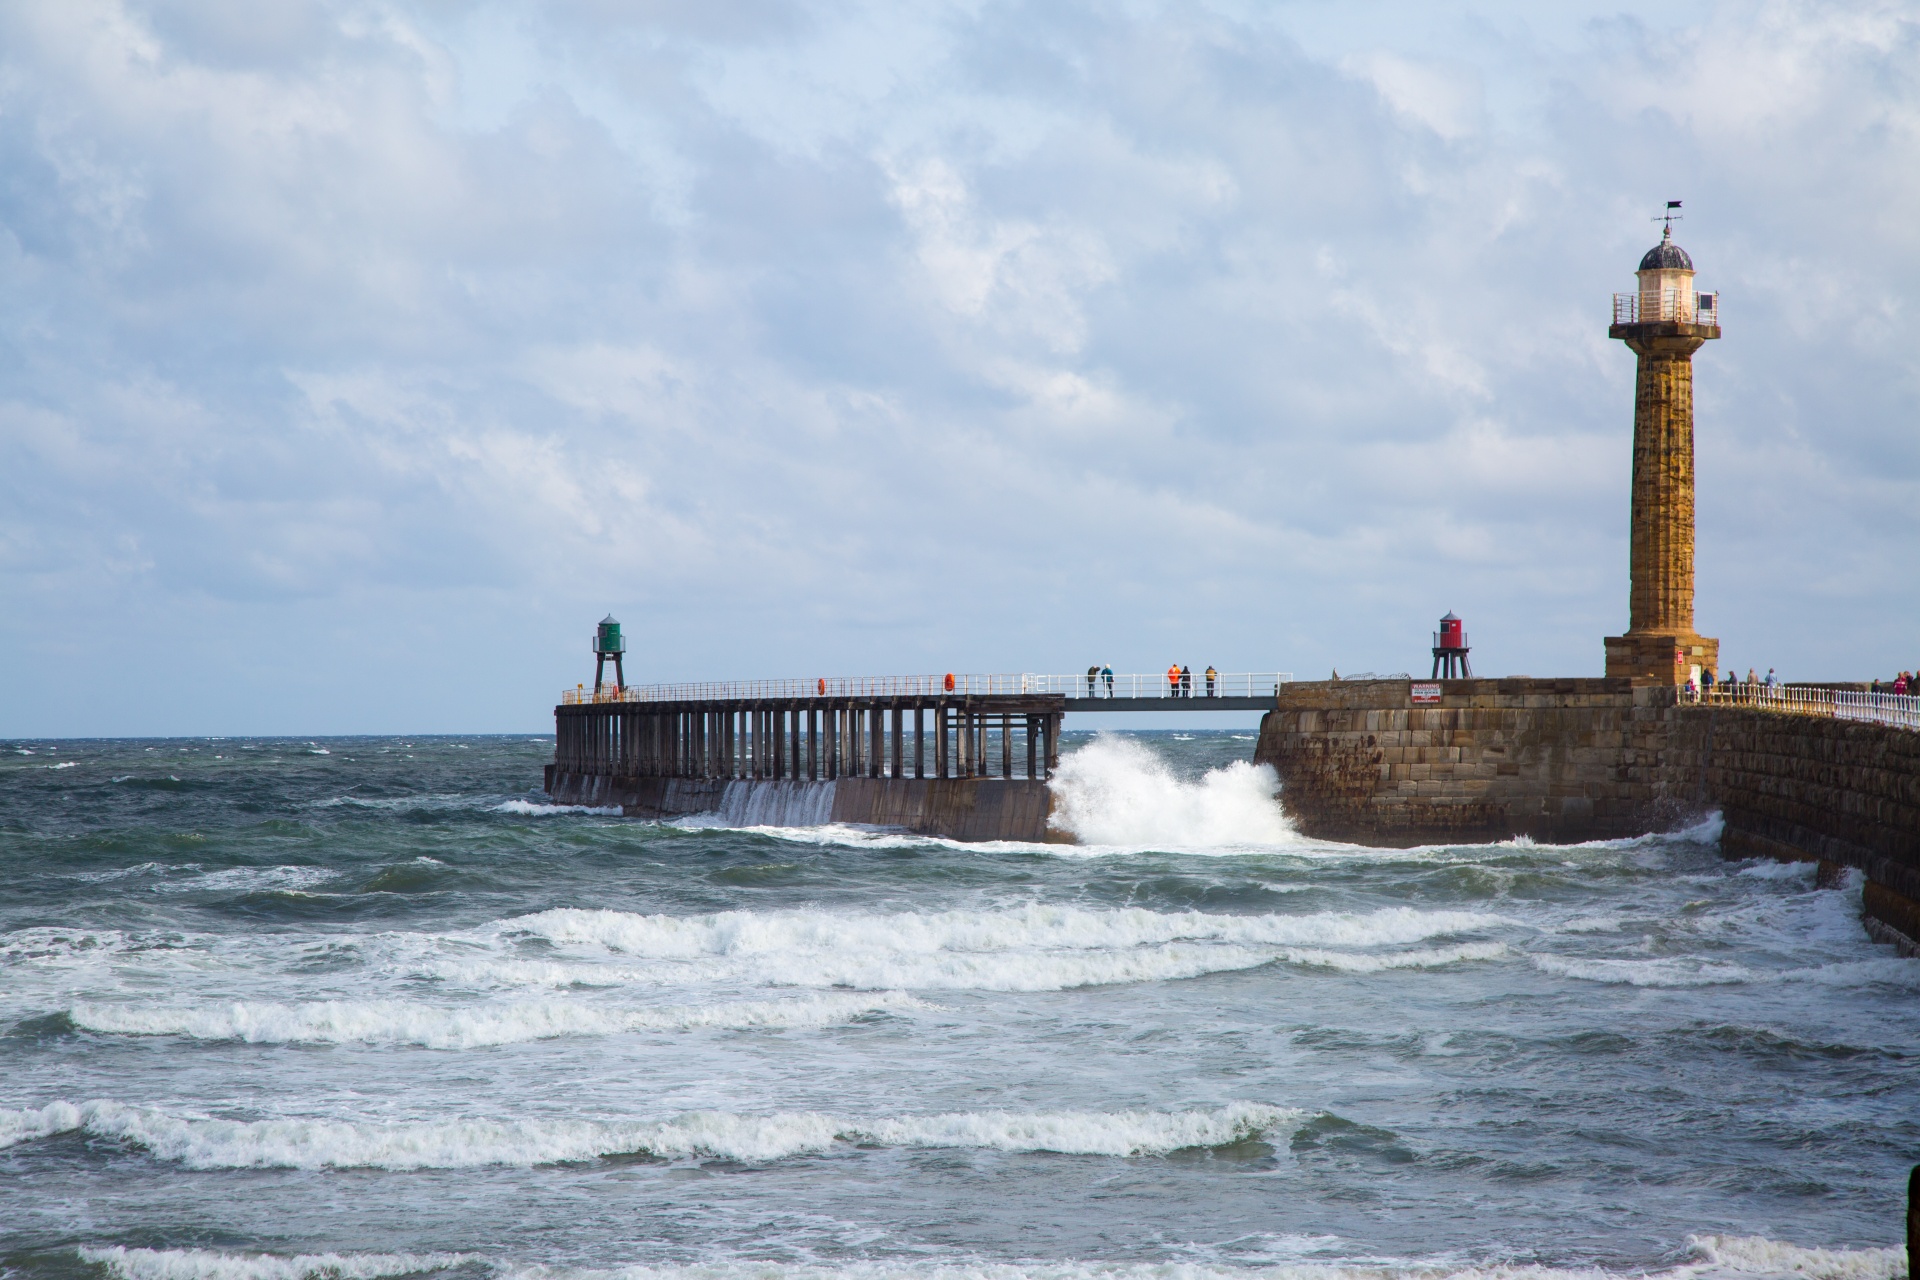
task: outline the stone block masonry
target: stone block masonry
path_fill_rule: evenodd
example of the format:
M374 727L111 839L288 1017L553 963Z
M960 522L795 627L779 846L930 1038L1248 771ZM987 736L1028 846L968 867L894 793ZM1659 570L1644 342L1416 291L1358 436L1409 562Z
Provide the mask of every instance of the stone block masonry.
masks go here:
M1723 848L1731 857L1768 856L1859 868L1867 877L1868 926L1890 941L1912 948L1920 930L1920 734L1887 726L1737 707L1702 707L1683 703L1671 687L1609 679L1444 680L1439 703L1412 703L1410 681L1322 682L1288 685L1263 723L1255 759L1273 766L1283 782L1282 805L1304 835L1379 845L1488 841L1523 835L1558 843L1625 837L1684 826L1718 809L1726 820Z

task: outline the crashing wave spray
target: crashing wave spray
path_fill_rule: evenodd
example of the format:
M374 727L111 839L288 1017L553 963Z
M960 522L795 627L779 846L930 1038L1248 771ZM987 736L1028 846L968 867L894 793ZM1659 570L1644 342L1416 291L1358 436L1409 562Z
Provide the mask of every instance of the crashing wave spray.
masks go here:
M1055 803L1050 825L1088 844L1182 848L1292 843L1299 839L1282 813L1277 797L1279 781L1271 767L1238 761L1208 772L1197 782L1180 781L1162 759L1135 741L1105 733L1086 746L1064 757L1051 784Z

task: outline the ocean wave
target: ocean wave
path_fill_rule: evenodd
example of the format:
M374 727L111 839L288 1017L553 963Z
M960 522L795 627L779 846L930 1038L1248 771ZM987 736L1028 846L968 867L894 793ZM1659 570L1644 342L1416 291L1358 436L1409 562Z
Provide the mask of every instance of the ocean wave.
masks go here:
M1396 945L1505 924L1506 918L1489 913L1392 907L1369 912L1248 915L1151 911L1143 909L1092 910L1064 905L1032 904L1000 910L876 915L805 911L759 912L736 911L694 916L645 915L604 909L559 908L497 922L500 932L532 935L560 945L588 945L621 955L665 959L864 950L889 953L994 952L1049 950L1106 950L1185 942L1287 945Z
M83 1247L77 1252L84 1261L103 1267L120 1280L369 1280L437 1271L480 1261L475 1255L448 1253L414 1254L319 1254L284 1257L266 1254L230 1254L198 1249L175 1250L115 1247Z
M1545 973L1602 983L1675 988L1743 984L1802 983L1852 987L1878 982L1908 987L1920 986L1920 961L1906 958L1886 958L1789 969L1765 970L1738 963L1694 957L1671 957L1643 960L1572 957L1538 953L1531 957L1533 964Z
M1175 943L1123 950L969 953L944 952L927 955L788 954L739 960L663 961L642 967L540 960L434 960L418 966L415 971L460 986L614 987L628 985L672 986L717 981L743 981L790 987L849 987L861 990L951 990L1039 992L1108 985L1183 980L1280 963L1365 973L1493 959L1508 951L1502 943L1472 943L1454 947L1382 952L1341 952L1326 949Z
M1292 1259L1280 1264L1134 1263L1081 1261L994 1263L977 1259L872 1261L832 1264L715 1259L695 1264L593 1268L512 1265L460 1253L292 1255L88 1246L77 1251L83 1261L104 1267L117 1280L374 1280L474 1265L485 1267L501 1280L1604 1280L1617 1275L1640 1280L1706 1280L1730 1276L1777 1276L1808 1280L1895 1280L1906 1273L1905 1248L1814 1248L1761 1237L1689 1236L1690 1260L1663 1271L1613 1273L1598 1267L1572 1268L1490 1263L1478 1264L1422 1259L1348 1261ZM1311 1238L1315 1250L1338 1245L1333 1238Z
M1365 974L1405 968L1430 968L1466 962L1496 959L1506 954L1508 949L1504 944L1495 942L1465 944L1452 947L1383 953L1346 953L1317 950L1289 949L1281 957L1291 963Z
M136 1144L156 1157L197 1169L282 1167L304 1169L366 1167L400 1170L498 1165L528 1166L639 1154L663 1159L716 1158L758 1163L827 1152L845 1144L931 1148L966 1148L1121 1157L1159 1156L1175 1150L1236 1144L1302 1121L1305 1111L1240 1101L1212 1111L1083 1113L970 1112L862 1120L811 1112L754 1116L717 1112L689 1113L658 1121L525 1120L515 1121L470 1120L381 1124L315 1119L239 1121L187 1116L105 1100L57 1102L37 1110L0 1111L0 1147L75 1130Z
M499 942L535 937L567 953L540 960L466 955L415 957L413 971L455 982L565 986L743 981L772 986L1031 991L1185 979L1282 962L1367 972L1488 958L1498 951L1407 952L1383 951L1507 922L1488 913L1388 908L1372 912L1244 916L1032 904L996 911L843 915L812 911L733 912L687 917L565 907L497 922L489 928Z
M465 1049L576 1035L606 1035L645 1030L804 1028L843 1023L873 1012L925 1008L924 1003L897 992L873 996L829 996L650 1009L615 1009L564 1001L530 1002L490 1008L452 1009L404 1001L240 1002L206 1006L171 1007L140 1004L77 1004L66 1014L77 1027L106 1034L175 1035L204 1040L236 1040L251 1043L370 1043L415 1045L435 1049Z

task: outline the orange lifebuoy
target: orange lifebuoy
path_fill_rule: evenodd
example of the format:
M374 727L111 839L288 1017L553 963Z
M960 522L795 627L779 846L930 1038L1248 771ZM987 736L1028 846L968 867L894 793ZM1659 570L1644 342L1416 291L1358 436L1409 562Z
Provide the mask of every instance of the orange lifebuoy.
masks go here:
M955 688L955 677L953 673L947 673L944 680L944 687L947 692L952 692Z
M817 684L817 688L819 696L824 696L826 691L825 682L824 677L818 679Z

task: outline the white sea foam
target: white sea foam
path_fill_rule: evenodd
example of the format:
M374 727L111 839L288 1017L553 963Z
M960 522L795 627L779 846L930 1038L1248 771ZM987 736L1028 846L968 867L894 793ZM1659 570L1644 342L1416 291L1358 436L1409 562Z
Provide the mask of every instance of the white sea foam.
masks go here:
M382 1124L320 1119L222 1120L96 1100L82 1103L58 1102L36 1111L0 1112L0 1147L73 1130L138 1144L155 1156L197 1169L371 1167L401 1170L506 1165L526 1166L638 1153L664 1159L715 1158L762 1162L831 1151L841 1144L995 1150L1134 1157L1242 1142L1297 1123L1307 1114L1297 1109L1239 1102L1206 1112L1045 1113L977 1112L857 1119L810 1112L756 1116L700 1111L652 1121L535 1120L497 1121L480 1119Z
M237 1040L252 1043L376 1043L417 1045L437 1049L462 1049L576 1035L605 1035L644 1030L799 1028L833 1025L879 1011L924 1008L925 1004L898 992L873 996L823 995L794 999L646 1009L607 1008L577 1002L547 1001L458 1010L403 1001L335 1001L296 1003L240 1002L202 1006L172 1007L141 1004L77 1004L67 1012L70 1020L86 1029L109 1034L176 1035L208 1040Z
M1197 782L1182 782L1163 759L1139 743L1117 735L1103 734L1087 745L1063 757L1051 786L1056 805L1050 824L1088 845L1158 848L1171 850L1297 844L1301 842L1281 811L1278 776L1268 766L1239 761L1209 772Z
M415 1254L324 1254L283 1257L265 1254L230 1254L204 1250L165 1250L113 1247L79 1249L82 1260L104 1267L121 1280L372 1280L441 1270L479 1261L474 1255L447 1253Z
M1536 967L1550 974L1603 983L1675 988L1741 984L1802 983L1851 987L1877 982L1907 987L1920 986L1920 960L1891 958L1835 963L1826 965L1774 970L1757 969L1747 965L1688 956L1644 960L1572 957L1537 953L1531 960Z

